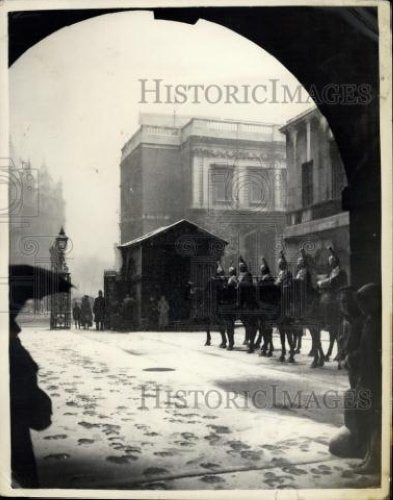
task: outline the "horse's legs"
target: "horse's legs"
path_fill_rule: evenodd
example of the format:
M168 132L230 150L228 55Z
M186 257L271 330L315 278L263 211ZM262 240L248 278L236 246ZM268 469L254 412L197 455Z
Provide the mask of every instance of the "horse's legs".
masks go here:
M255 343L255 348L259 348L261 345L263 337L263 325L261 321L259 321L256 326L256 327L258 331L258 335L257 339Z
M221 324L219 326L219 330L221 337L221 344L218 346L221 348L225 348L227 344L227 341L225 331L225 326Z
M293 362L295 361L294 356L295 355L296 337L298 333L297 329L288 328L286 332L286 334L290 350L290 354L288 360L289 362Z
M285 346L285 342L286 330L284 326L279 326L279 330L281 345L281 355L279 359L281 362L285 361L286 350Z
M327 361L329 361L329 359L332 354L334 344L337 338L337 330L335 326L331 326L329 330L329 347L325 357L326 362Z
M257 331L257 326L255 322L251 321L246 323L248 323L247 329L248 333L249 347L247 352L249 353L253 353L255 349L255 339Z
M321 331L322 330L318 329L318 351L319 355L318 366L321 367L324 365L324 361L325 357L322 346L321 341Z
M267 334L267 343L269 347L269 350L267 354L268 357L271 357L273 352L274 352L273 337L273 328L268 326L266 336Z
M324 363L324 355L321 343L321 329L317 327L310 327L310 333L312 337L313 348L314 352L313 357L313 361L311 365L311 368L322 367Z
M206 339L205 346L210 346L211 344L211 336L210 329L210 325L209 323L206 327Z
M234 342L234 323L232 320L228 320L226 323L227 332L228 342L228 350L233 350Z
M259 334L258 341L260 336L262 341L263 339L262 347L261 345L260 355L265 357L268 346L268 342L267 331L262 320L259 323Z
M302 345L303 327L299 327L296 331L295 348L295 354L300 354Z

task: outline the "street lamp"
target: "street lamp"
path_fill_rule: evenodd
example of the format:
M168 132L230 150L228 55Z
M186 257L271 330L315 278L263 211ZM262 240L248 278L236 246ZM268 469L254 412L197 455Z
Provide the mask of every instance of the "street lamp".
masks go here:
M56 239L56 245L60 251L64 252L66 250L68 241L68 238L65 234L64 229L62 226L59 234Z
M51 310L50 325L51 329L56 329L60 328L65 329L70 329L71 325L71 299L70 292L65 293L55 293L51 295ZM67 248L69 238L66 236L63 226L61 229L52 246L50 249L51 267L53 272L66 281L70 281L70 275L68 267L65 261L65 252Z

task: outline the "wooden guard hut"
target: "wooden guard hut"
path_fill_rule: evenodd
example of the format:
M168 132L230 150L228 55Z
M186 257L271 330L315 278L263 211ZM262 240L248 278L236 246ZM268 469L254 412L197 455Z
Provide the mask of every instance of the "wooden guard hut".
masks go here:
M227 242L195 224L185 219L174 223L157 229L131 241L119 246L122 257L122 268L120 274L120 278L123 284L123 294L128 293L135 302L134 315L135 328L156 328L158 322L157 303L163 294L169 305L169 322L171 329L195 322L204 314L197 300L206 289L209 278L215 273L217 262L223 255Z

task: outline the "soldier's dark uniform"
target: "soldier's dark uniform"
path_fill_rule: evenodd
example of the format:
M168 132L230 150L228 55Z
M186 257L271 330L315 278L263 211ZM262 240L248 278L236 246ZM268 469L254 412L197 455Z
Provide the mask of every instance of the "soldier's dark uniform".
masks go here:
M257 305L256 300L256 290L254 284L252 275L249 271L247 266L243 259L240 257L239 271L238 296L238 303L239 317L243 323L246 331L245 343L249 344L248 352L251 353L255 351L255 338L257 330L258 322L256 314Z
M280 294L280 290L275 284L275 280L271 273L265 258L262 258L262 264L260 267L261 274L257 284L257 292L258 300L262 313L262 317L259 321L259 335L256 343L256 347L259 347L263 338L263 343L260 354L263 355L271 356L274 349L272 338L273 327L264 321L265 318L272 319L272 316L279 306Z
M225 276L224 271L220 263L218 264L215 276L214 276L209 280L207 288L208 310L208 315L207 336L205 345L211 345L211 335L210 330L212 326L218 326L221 337L221 343L219 347L225 348L227 343L225 333L225 324L220 312L220 308L224 301L225 288L227 284L227 280Z
M334 343L337 338L339 326L341 321L341 317L338 306L337 293L339 289L347 285L347 275L344 269L341 268L338 257L332 248L329 248L331 255L329 258L329 263L331 270L327 278L319 280L317 284L321 294L320 300L321 308L324 324L324 328L329 331L330 340L328 352L327 353L325 359L328 360L332 353Z
M282 353L280 357L280 361L284 361L286 352L285 345L285 338L286 336L290 347L290 354L289 361L294 361L294 349L292 321L293 315L292 288L293 290L293 276L291 272L288 268L288 265L284 253L280 251L280 258L278 262L279 273L276 279L275 284L281 288L281 307L280 318L278 322L278 327L280 335L282 348Z
M228 339L228 350L232 350L234 345L234 340L235 322L237 318L237 296L238 282L236 268L231 265L228 271L229 277L226 285L224 299L224 303L222 306L223 313L223 317L225 322L227 335Z
M310 317L313 311L312 312L314 297L314 291L312 285L311 273L308 266L306 254L302 250L302 254L297 261L297 272L293 282L294 286L294 305L293 309L294 315L303 324L306 317ZM296 338L294 340L295 344L295 354L300 353L302 341L303 327L298 325L292 330Z

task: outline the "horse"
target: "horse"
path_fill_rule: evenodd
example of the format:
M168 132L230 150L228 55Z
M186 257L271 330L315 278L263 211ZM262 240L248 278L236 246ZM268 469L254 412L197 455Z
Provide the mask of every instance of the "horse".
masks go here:
M314 358L312 365L314 367L323 365L324 357L320 339L320 333L322 325L322 317L319 305L319 297L311 287L301 280L294 278L289 286L282 287L271 282L267 284L258 283L258 306L260 326L260 333L257 341L264 340L260 354L263 355L272 356L274 348L272 338L273 325L277 327L280 335L281 353L279 360L283 363L286 359L286 340L289 345L289 362L295 362L295 355L300 352L303 328L309 328L312 340L312 354Z
M221 338L220 348L226 348L227 344L226 331L226 327L224 319L220 313L220 306L224 300L226 282L226 278L223 276L213 276L209 281L203 295L203 309L207 309L203 317L203 321L205 325L206 333L206 339L205 346L211 346L211 330L216 329L219 331Z

